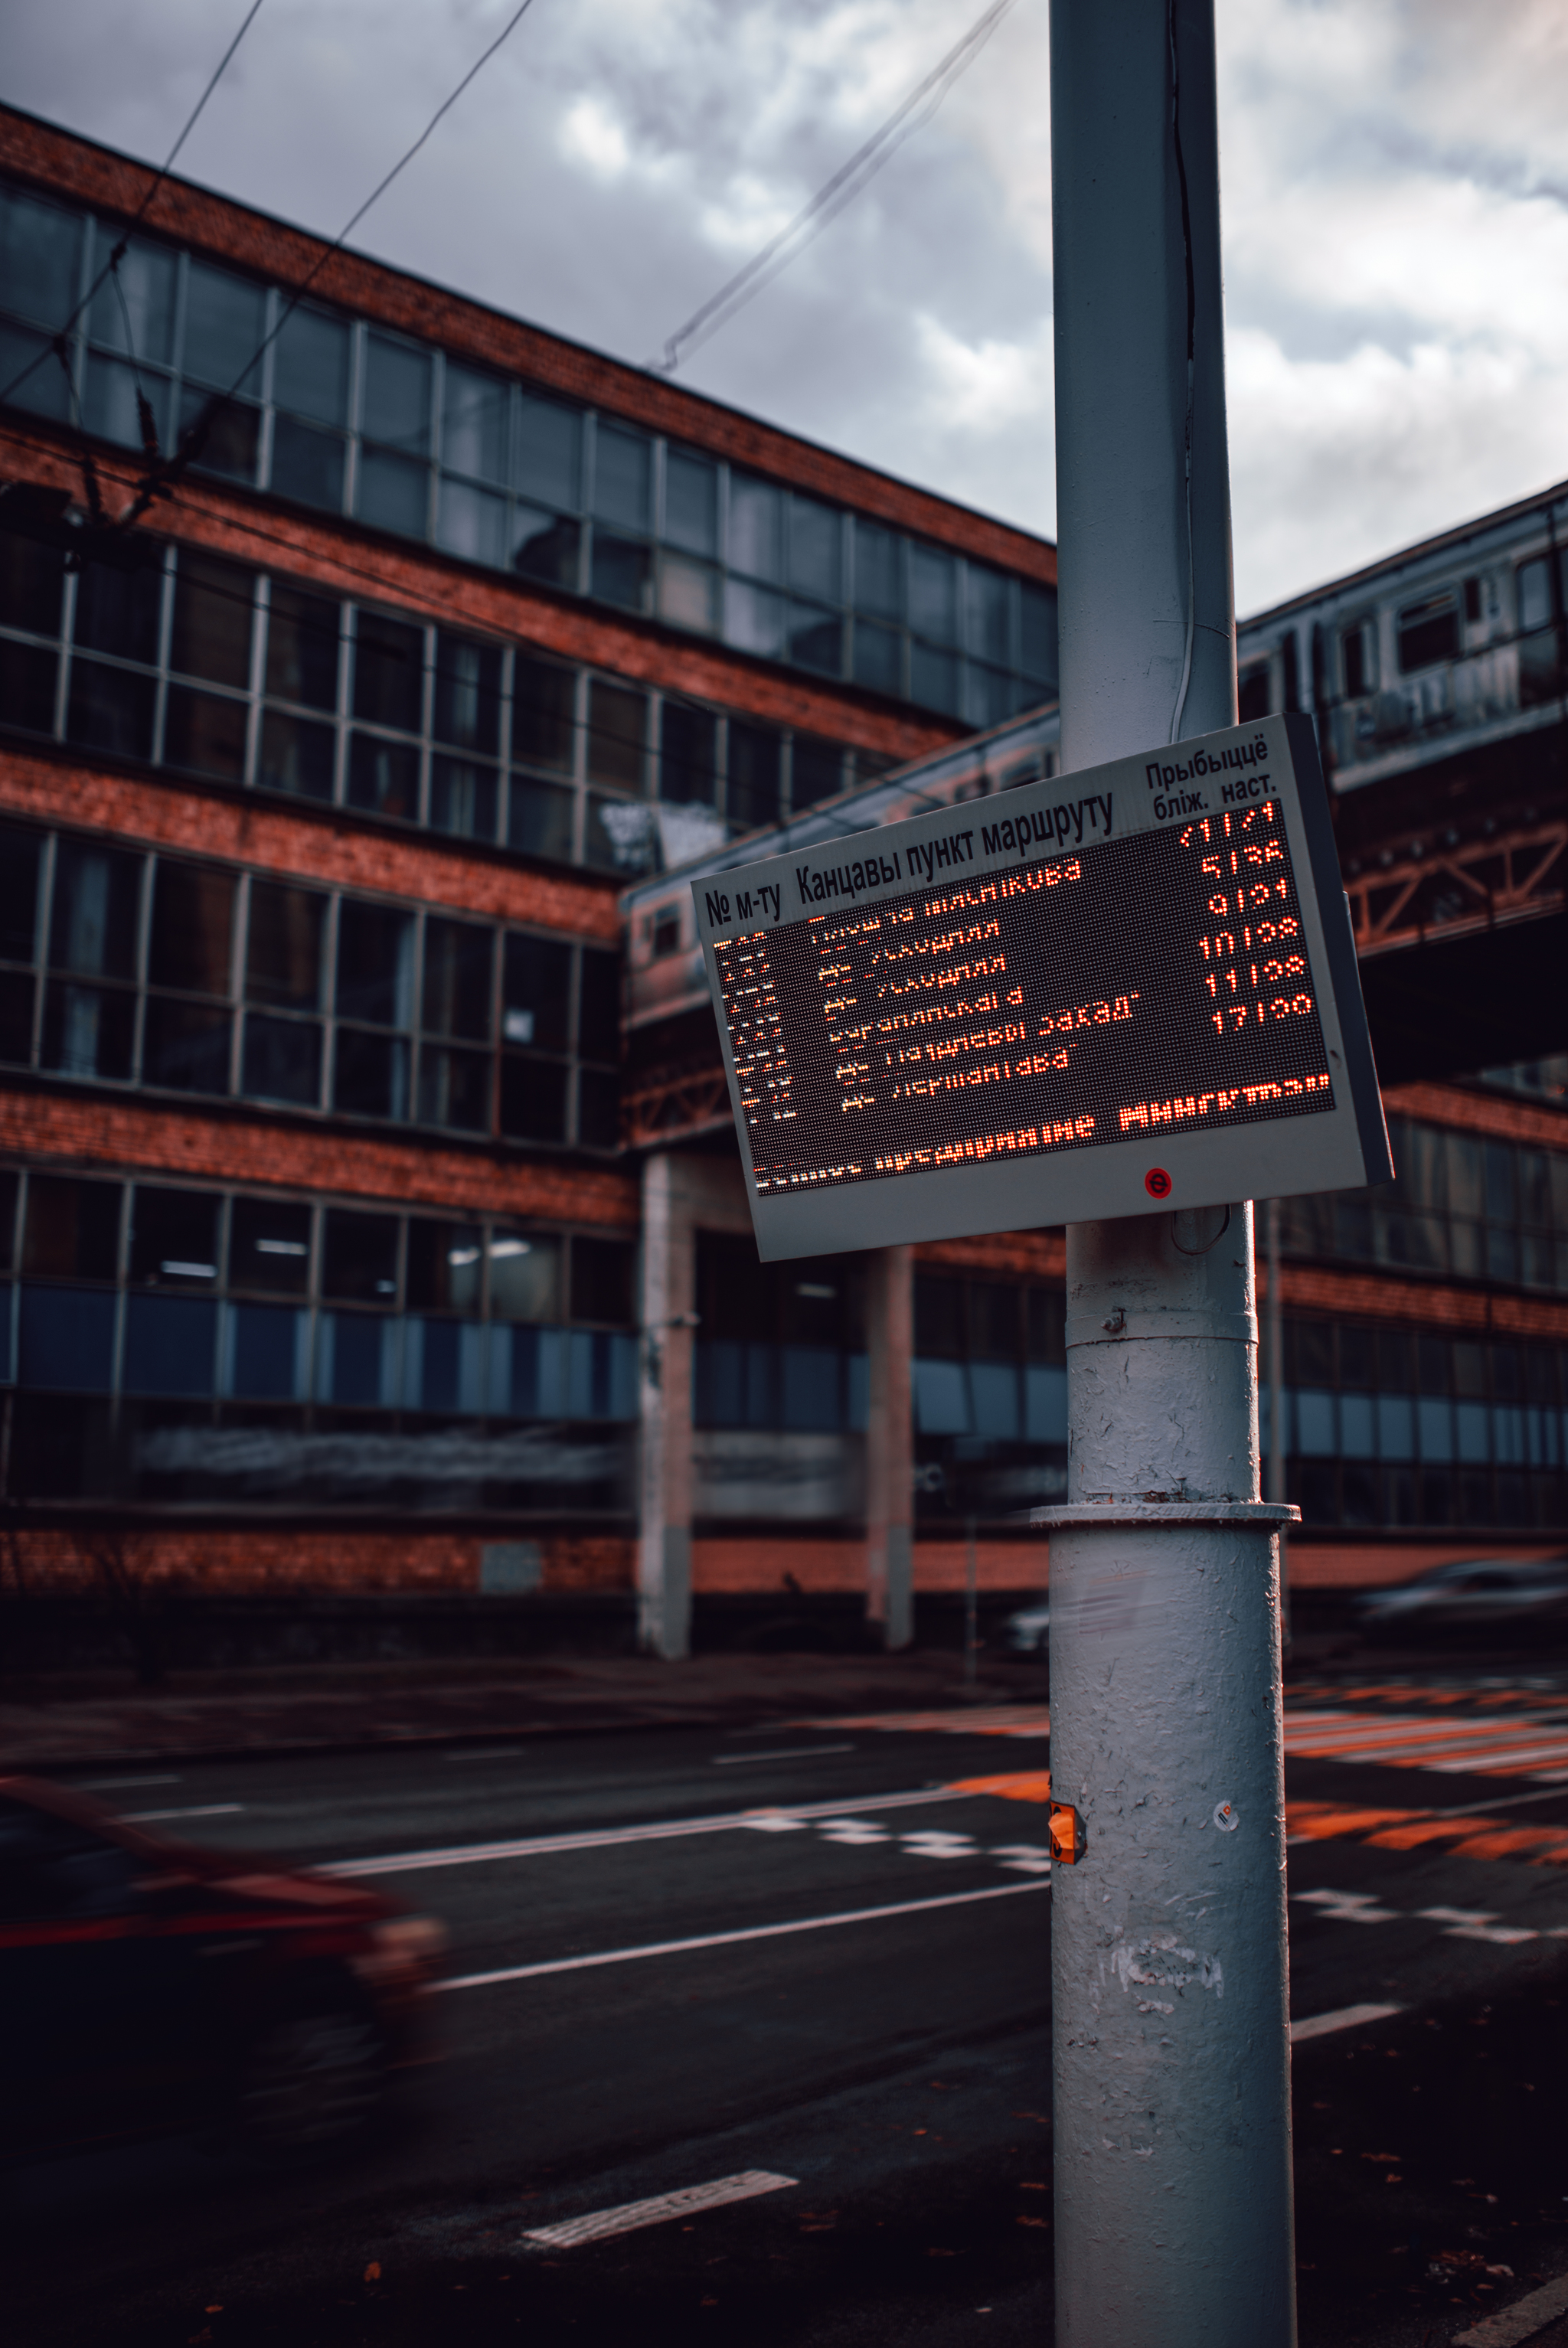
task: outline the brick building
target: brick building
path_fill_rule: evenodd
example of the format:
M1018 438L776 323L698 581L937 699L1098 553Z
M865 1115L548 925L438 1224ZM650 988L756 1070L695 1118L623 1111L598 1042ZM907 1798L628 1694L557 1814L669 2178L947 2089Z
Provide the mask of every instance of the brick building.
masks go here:
M638 1519L640 1160L621 1147L621 890L745 830L800 813L1048 697L1055 686L1055 555L1050 546L685 391L170 179L58 129L0 110L0 1219L6 1571L36 1590L115 1576L211 1592L630 1592Z

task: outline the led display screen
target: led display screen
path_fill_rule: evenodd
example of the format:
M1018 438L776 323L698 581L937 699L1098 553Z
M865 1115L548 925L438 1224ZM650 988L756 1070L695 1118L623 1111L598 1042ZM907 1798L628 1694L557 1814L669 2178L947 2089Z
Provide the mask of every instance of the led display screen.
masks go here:
M768 1256L1204 1203L1377 1180L1386 1150L1354 961L1309 727L1280 719L970 804L694 883L760 1247Z

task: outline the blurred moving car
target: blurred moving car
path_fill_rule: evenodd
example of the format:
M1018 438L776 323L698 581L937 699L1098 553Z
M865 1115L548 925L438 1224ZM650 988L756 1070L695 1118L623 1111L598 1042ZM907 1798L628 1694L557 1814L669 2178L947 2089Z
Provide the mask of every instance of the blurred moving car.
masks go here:
M407 1913L381 1894L242 1854L196 1849L123 1823L92 1800L40 1781L8 1776L0 1785L0 2156L10 2160L217 2122L262 2157L295 2157L343 2142L365 2128L397 2066L430 2057L429 1996L448 1936L437 1921Z
M1032 1655L1044 1659L1048 1655L1050 1611L1048 1599L1044 1599L1014 1612L1004 1623L1002 1636L1005 1650L1013 1653Z
M1480 1559L1443 1564L1393 1588L1359 1592L1352 1602L1358 1627L1369 1637L1419 1639L1429 1634L1467 1632L1478 1637L1506 1637L1515 1633L1532 1638L1568 1636L1568 1556L1532 1561Z

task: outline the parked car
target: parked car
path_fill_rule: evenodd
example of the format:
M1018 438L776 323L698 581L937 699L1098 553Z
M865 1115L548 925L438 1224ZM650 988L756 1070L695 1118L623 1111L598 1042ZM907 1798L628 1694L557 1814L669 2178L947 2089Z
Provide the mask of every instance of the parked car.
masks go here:
M197 1849L126 1824L87 1797L20 1776L0 1777L0 2140L8 2160L219 2122L258 2155L297 2157L347 2139L365 2128L396 2068L430 2055L429 1998L447 1938L438 1921L406 1912L382 1894L243 1854Z
M1367 1637L1417 1639L1429 1635L1466 1632L1478 1637L1533 1639L1568 1634L1568 1556L1535 1561L1479 1559L1443 1564L1395 1587L1358 1593L1352 1603L1358 1626Z
M1050 1612L1048 1600L1043 1599L1011 1614L1004 1623L1002 1636L1005 1649L1012 1653L1031 1655L1043 1659L1048 1655Z

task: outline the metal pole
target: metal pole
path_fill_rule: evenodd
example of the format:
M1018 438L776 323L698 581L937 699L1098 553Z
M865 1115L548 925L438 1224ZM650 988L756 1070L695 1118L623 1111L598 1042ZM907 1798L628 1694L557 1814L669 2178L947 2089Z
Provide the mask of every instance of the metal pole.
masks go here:
M1269 1429L1267 1499L1277 1504L1286 1501L1283 1301L1281 1265L1282 1210L1279 1199L1270 1199L1266 1212L1267 1251L1267 1347L1269 1397ZM1289 1651L1291 1617L1288 1565L1288 1529L1282 1524L1279 1538L1283 1645Z
M1053 1876L1053 2038L1058 2348L1285 2348L1295 2341L1276 1509L1260 1502L1252 1206L1229 1208L1071 1227L1068 1232L1068 1502L1038 1516L1052 1526L1052 1795L1079 1812L1084 1852ZM1235 722L1212 0L1052 0L1051 79L1063 762L1068 771Z

